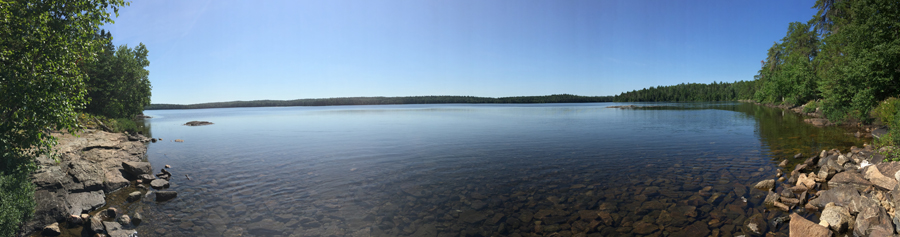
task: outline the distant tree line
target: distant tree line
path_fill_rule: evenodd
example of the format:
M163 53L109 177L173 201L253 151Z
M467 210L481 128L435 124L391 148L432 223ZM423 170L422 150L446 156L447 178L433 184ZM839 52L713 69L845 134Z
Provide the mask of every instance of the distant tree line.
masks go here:
M680 84L671 86L665 86L653 87L622 93L614 97L614 101L619 102L648 102L659 101L678 102L701 101L728 101L747 100L752 99L755 93L758 89L758 81L739 81L734 83L722 82L714 82L709 84L697 83Z
M465 96L420 96L398 97L348 97L332 98L310 99L286 100L267 100L245 101L217 102L185 105L175 104L151 104L145 108L146 110L165 109L190 109L213 108L248 107L268 107L291 106L318 106L341 105L375 105L398 104L440 104L463 103L467 104L484 103L575 103L598 102L609 102L613 101L613 96L581 96L566 94L554 94L556 95L539 96L499 97L501 98Z

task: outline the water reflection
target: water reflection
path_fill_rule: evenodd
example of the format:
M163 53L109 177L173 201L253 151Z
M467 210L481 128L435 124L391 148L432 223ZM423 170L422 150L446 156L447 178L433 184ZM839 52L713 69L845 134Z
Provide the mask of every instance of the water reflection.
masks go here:
M611 103L514 106L498 105L444 105L265 108L188 111L150 111L155 136L184 139L185 143L160 142L150 146L149 159L156 168L170 163L175 177L171 189L179 192L179 198L162 204L148 200L122 207L128 212L141 212L147 221L138 228L139 232L159 236L591 236L695 236L704 235L733 236L745 233L745 222L760 219L771 220L785 214L760 207L764 193L747 187L759 180L772 177L781 158L833 148L843 149L866 142L846 135L842 128L818 128L804 124L799 116L773 109L742 103L722 103L662 104L669 107L633 110L605 109ZM217 125L201 127L186 127L178 125L191 120L210 120ZM766 231L786 233L786 226L765 225Z

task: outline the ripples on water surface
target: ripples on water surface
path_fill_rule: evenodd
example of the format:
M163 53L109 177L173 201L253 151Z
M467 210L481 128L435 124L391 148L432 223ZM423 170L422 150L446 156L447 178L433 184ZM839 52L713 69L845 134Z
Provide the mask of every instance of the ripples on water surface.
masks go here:
M147 221L137 229L142 235L177 236L582 236L690 236L707 235L732 236L742 234L742 221L759 212L769 219L785 214L760 207L765 193L748 187L759 180L774 177L778 161L799 152L807 154L834 147L844 151L865 142L846 135L843 128L813 128L792 114L744 103L700 104L673 104L663 108L628 110L605 108L618 103L588 104L488 105L410 105L248 108L147 111L153 137L165 139L149 146L148 159L157 169L172 164L172 189L179 192L178 198L162 204L148 201L120 206L129 213L140 212ZM210 126L190 127L180 125L190 120L206 120L216 123ZM787 233L786 227L769 225L768 232Z

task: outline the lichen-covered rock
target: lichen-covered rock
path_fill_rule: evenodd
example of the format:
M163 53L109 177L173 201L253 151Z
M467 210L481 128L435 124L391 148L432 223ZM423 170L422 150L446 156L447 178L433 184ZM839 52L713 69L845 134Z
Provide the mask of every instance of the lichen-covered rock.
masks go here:
M850 213L848 208L846 207L837 206L833 203L827 203L821 215L820 220L827 222L829 227L832 230L837 233L842 233L848 230L849 225L853 218Z

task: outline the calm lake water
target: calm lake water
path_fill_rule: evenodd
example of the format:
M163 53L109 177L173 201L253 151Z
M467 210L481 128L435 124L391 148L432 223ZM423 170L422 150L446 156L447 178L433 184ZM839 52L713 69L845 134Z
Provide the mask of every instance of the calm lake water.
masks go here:
M760 212L769 220L786 214L761 206L765 193L749 187L762 179L774 178L778 162L797 153L812 154L832 147L844 151L868 141L850 136L844 127L817 128L806 124L796 114L745 103L712 103L640 104L666 107L626 110L605 107L622 103L588 103L584 104L475 105L465 104L246 108L144 111L153 136L164 140L149 145L148 159L156 170L171 164L172 190L179 192L176 199L158 204L151 199L119 206L128 213L140 212L146 220L138 229L142 236L586 236L693 236L698 234L741 235L743 220ZM191 127L181 125L194 119L214 122L211 126ZM787 233L787 226L770 224L767 231Z

